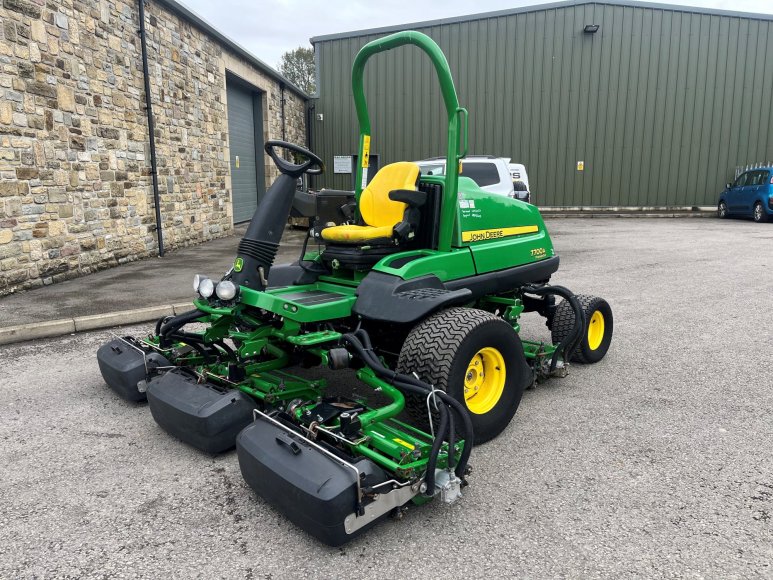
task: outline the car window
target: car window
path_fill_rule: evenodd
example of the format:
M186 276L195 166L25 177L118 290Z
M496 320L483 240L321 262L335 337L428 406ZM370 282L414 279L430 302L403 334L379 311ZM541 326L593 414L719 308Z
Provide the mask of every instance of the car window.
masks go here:
M763 185L770 183L770 172L768 171L762 171L761 173L763 174L761 179L760 184Z
M426 165L420 166L420 171L422 175L444 175L444 167L441 163L437 165Z
M472 179L481 187L492 185L499 183L499 175L497 167L494 163L463 163L462 168L462 175Z
M733 184L733 187L741 187L747 184L747 180L750 175L749 171L748 173L744 173L737 178Z
M755 171L752 179L749 184L752 185L763 185L766 181L767 171Z

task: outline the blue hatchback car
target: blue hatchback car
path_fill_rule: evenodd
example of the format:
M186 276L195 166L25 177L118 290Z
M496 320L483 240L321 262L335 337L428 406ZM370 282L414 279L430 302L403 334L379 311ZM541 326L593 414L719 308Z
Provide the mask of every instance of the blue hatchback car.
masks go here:
M738 176L732 184L728 183L725 190L720 195L718 205L718 217L725 218L733 216L750 217L757 222L766 222L773 217L773 167L764 167L750 170Z

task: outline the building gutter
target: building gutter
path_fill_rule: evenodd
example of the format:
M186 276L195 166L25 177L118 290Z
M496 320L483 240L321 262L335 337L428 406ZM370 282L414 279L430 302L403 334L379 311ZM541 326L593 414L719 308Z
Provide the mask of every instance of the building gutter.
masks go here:
M146 41L145 18L144 4L145 0L138 0L139 6L139 32L141 43L142 63L145 97L145 103L148 125L149 143L151 163L151 170L153 193L155 208L156 231L158 242L158 253L159 257L163 257L165 252L164 249L160 203L160 196L158 183L157 164L154 129L154 117L153 117Z

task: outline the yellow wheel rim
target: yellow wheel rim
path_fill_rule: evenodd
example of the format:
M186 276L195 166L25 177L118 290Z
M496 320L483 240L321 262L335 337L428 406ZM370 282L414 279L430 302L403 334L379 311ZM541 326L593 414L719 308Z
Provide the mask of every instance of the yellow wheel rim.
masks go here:
M465 403L470 412L477 414L485 414L495 407L503 393L506 377L506 368L504 358L498 350L492 347L486 347L481 349L474 355L469 364L465 375L464 388Z
M600 346L604 336L605 326L605 322L603 314L600 311L596 310L591 317L589 322L587 335L589 348L592 350L596 350Z

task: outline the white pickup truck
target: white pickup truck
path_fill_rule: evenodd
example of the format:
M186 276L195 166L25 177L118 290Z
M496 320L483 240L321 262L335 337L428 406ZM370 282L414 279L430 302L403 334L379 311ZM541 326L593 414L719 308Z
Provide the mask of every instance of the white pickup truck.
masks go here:
M473 179L483 190L530 202L530 195L525 167L520 164L510 163L510 159L491 156L483 156L473 155L465 157L462 161L462 175ZM415 162L419 165L422 175L445 175L445 158L437 157Z

